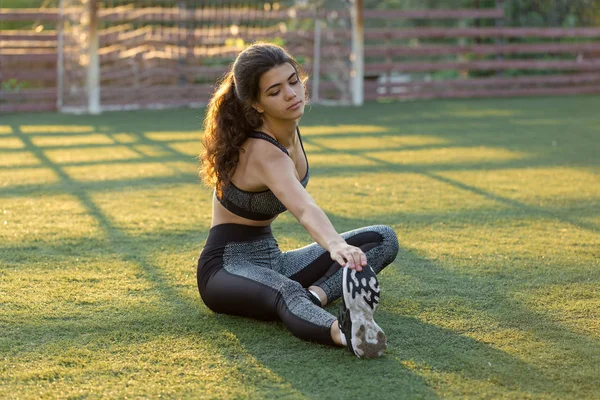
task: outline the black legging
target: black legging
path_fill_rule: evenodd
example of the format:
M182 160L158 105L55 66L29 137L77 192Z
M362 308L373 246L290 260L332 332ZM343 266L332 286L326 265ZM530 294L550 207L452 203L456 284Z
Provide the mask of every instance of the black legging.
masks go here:
M340 264L332 261L328 252L315 243L296 250L281 253L269 227L256 227L234 224L221 224L211 229L198 263L197 277L200 294L206 306L215 312L248 317L264 320L280 319L294 335L303 339L333 345L330 333L330 328L336 317L312 302L306 289L310 286L318 286L326 293L328 301L334 301L342 295L342 273ZM391 227L378 225L350 231L341 235L349 244L361 248L366 255L368 264L377 274L394 260L398 251L397 236Z

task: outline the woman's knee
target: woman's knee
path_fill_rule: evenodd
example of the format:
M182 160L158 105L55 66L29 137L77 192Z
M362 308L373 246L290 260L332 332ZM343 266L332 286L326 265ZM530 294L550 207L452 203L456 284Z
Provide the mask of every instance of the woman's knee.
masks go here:
M346 233L342 235L349 244L362 248L365 253L375 251L381 256L383 256L382 260L386 265L392 262L395 258L399 250L399 245L397 235L392 227L385 225L373 225Z
M381 234L383 238L383 244L388 250L388 252L393 261L396 257L399 250L399 244L397 235L393 228L389 226L385 225L380 225L379 228Z
M381 265L377 267L377 273L388 265L393 262L397 255L399 250L399 244L397 236L393 228L386 225L377 225L369 227L371 231L376 233L380 236L379 244L376 251L379 255L376 258L380 260Z

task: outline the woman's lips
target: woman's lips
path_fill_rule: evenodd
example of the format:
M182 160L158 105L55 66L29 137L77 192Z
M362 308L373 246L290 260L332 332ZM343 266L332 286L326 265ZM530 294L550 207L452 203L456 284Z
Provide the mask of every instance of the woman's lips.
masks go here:
M299 108L299 107L302 103L302 101L300 101L296 103L289 107L288 108L287 110L295 110Z

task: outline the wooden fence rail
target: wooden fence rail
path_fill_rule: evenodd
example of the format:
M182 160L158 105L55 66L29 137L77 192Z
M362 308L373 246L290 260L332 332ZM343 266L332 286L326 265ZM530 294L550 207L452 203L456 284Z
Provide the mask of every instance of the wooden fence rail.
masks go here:
M600 28L521 28L475 23L485 21L502 21L505 15L501 8L477 9L364 10L364 98L368 100L389 99L414 99L600 93ZM181 106L207 102L215 83L244 45L257 39L277 38L314 74L314 45L321 43L319 74L326 79L318 85L320 98L348 101L351 49L351 31L331 21L349 17L348 10L326 11L227 9L189 9L162 7L116 7L97 11L100 23L98 56L100 61L101 103L107 109L129 106ZM20 30L0 30L0 78L2 85L0 96L0 112L57 110L58 35L53 31ZM65 37L65 60L71 65L64 73L70 84L62 95L72 107L85 107L85 58L76 52L80 44L75 37ZM59 9L0 9L0 21L37 21L54 25L61 21ZM326 27L317 41L313 29L290 29L290 21L309 21L308 26L316 19L324 21ZM75 23L82 17L82 8L66 8L62 15L66 22ZM456 26L411 27L407 22L414 19L427 20L439 25L457 21ZM213 24L220 20L220 28Z
M436 10L435 19L457 19L463 21L452 27L394 27L394 21L400 18L424 18L420 11L399 13L394 16L387 12L365 11L365 75L367 79L364 86L364 99L411 99L480 97L591 93L600 93L600 28L594 27L570 28L559 28L553 27L537 28L506 27L502 22L504 14L502 9L489 9L485 16L465 10ZM500 22L490 26L473 23L485 18ZM348 36L347 32L340 31L335 34ZM374 24L378 19L382 24Z

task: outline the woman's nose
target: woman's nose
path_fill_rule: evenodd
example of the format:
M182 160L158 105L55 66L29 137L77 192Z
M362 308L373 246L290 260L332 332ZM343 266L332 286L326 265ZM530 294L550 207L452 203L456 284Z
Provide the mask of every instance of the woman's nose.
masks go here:
M286 90L286 98L289 99L287 100L292 99L297 96L297 95L294 90L290 87L289 86Z

